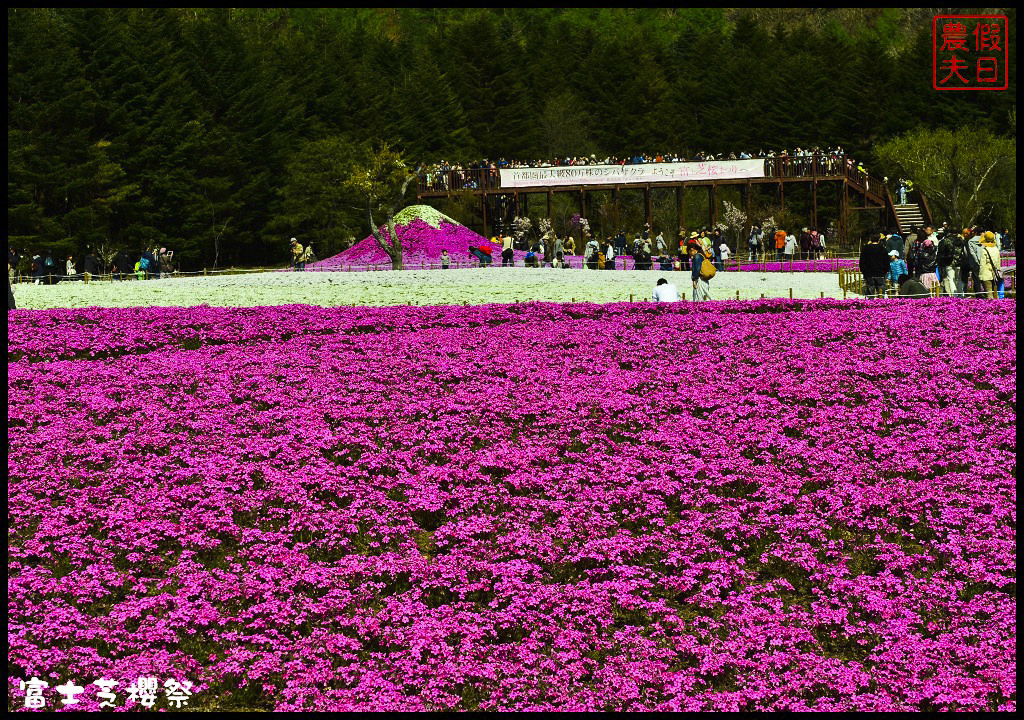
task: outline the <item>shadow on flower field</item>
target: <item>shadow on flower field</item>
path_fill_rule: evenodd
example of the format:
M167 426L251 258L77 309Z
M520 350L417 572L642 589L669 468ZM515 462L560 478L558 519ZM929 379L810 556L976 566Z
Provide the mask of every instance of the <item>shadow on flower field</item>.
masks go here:
M178 677L195 683L191 709L452 710L964 710L1013 709L1015 702L1015 302L939 300L885 302L773 301L695 305L531 303L466 307L321 308L312 306L15 311L9 314L9 708L23 706L18 681L32 676L87 685L78 708L98 709L94 678Z

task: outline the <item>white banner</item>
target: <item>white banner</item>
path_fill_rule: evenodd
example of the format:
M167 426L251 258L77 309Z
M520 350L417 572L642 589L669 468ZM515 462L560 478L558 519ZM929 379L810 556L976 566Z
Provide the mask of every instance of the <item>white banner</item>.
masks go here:
M626 165L598 165L561 167L501 169L500 174L502 188L513 188L547 186L598 185L636 183L646 183L755 178L764 177L764 159L745 160L669 163L650 163Z

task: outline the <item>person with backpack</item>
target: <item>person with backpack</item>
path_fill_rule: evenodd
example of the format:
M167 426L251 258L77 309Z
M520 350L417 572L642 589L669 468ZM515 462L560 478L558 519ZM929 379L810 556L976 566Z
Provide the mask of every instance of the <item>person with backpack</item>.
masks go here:
M945 232L939 240L936 257L937 266L943 293L950 297L961 295L959 284L959 266L962 260L963 247L961 238L950 232Z
M800 256L802 260L810 260L811 242L811 235L808 227L802 227L798 240L800 252Z
M592 236L585 245L584 255L588 269L594 270L598 269L598 258L599 250L597 241Z
M613 243L612 238L608 238L605 243L603 251L604 253L604 269L609 270L615 270L615 262L616 252Z
M42 262L46 285L52 285L56 282L55 278L57 273L56 264L52 256L52 252L48 250L46 255Z
M889 252L895 250L901 259L905 259L903 255L904 249L904 239L899 235L898 231L894 231L886 240L885 249Z
M294 237L290 239L290 251L292 259L292 263L293 271L304 271L304 262L301 260L304 253L304 247L296 240L298 239Z
M979 276L980 270L981 254L980 232L975 228L965 228L962 235L964 239L963 243L964 251L960 271L963 296L977 297L982 288Z
M995 241L994 232L988 231L981 236L981 241L979 278L986 294L989 299L996 299L999 285L1003 280L1000 264L1001 260L998 248Z
M141 270L147 275L157 275L159 272L159 268L154 253L148 249L144 249L141 255L139 266Z
M939 282L936 272L937 264L937 249L934 235L929 235L920 243L916 254L914 271L921 283L929 290Z
M760 245L763 239L763 233L759 225L753 225L748 238L748 262L752 262L758 257Z
M818 259L820 255L821 249L820 234L815 226L809 233L809 237L810 259Z
M704 251L702 246L690 245L688 249L691 262L691 278L693 289L693 301L710 300L710 280L715 276L716 271L711 261Z

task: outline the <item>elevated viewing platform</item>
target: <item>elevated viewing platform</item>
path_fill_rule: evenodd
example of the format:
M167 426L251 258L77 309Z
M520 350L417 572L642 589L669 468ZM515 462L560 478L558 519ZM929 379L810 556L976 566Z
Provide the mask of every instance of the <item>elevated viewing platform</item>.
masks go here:
M552 201L555 193L573 193L579 196L580 214L586 216L587 192L612 190L617 201L621 190L641 190L644 194L644 214L648 223L653 223L651 191L657 188L676 189L680 228L686 226L683 199L687 187L709 187L708 218L699 224L715 225L718 220L717 188L727 186L740 187L745 207L748 211L753 186L774 186L779 208L785 208L786 185L793 183L807 183L810 190L811 210L807 223L817 225L819 192L838 193L840 227L847 210L872 210L879 213L879 223L907 232L910 219L931 223L931 215L924 197L916 192L910 205L897 207L886 185L862 170L854 160L845 155L818 154L809 156L783 156L751 159L627 164L549 165L533 167L473 168L424 171L417 184L417 199L421 201L469 192L480 197L485 235L489 234L490 223L502 224L508 220L505 216L519 211L521 195L524 204L528 195L547 194L548 218L552 216Z

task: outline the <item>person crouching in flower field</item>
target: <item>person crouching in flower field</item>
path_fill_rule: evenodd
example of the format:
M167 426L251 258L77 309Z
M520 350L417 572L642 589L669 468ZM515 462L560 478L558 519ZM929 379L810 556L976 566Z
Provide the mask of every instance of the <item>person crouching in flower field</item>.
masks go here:
M574 238L571 236L567 236L564 242L564 255L569 256L576 255L576 244Z
M487 267L491 262L491 251L489 246L482 245L475 248L472 246L468 246L468 253L480 261L480 267Z
M293 237L290 241L290 245L292 260L292 266L294 271L304 271L305 263L303 259L305 252L303 246Z
M676 302L680 301L677 289L675 285L670 283L664 278L660 278L652 292L652 302Z

